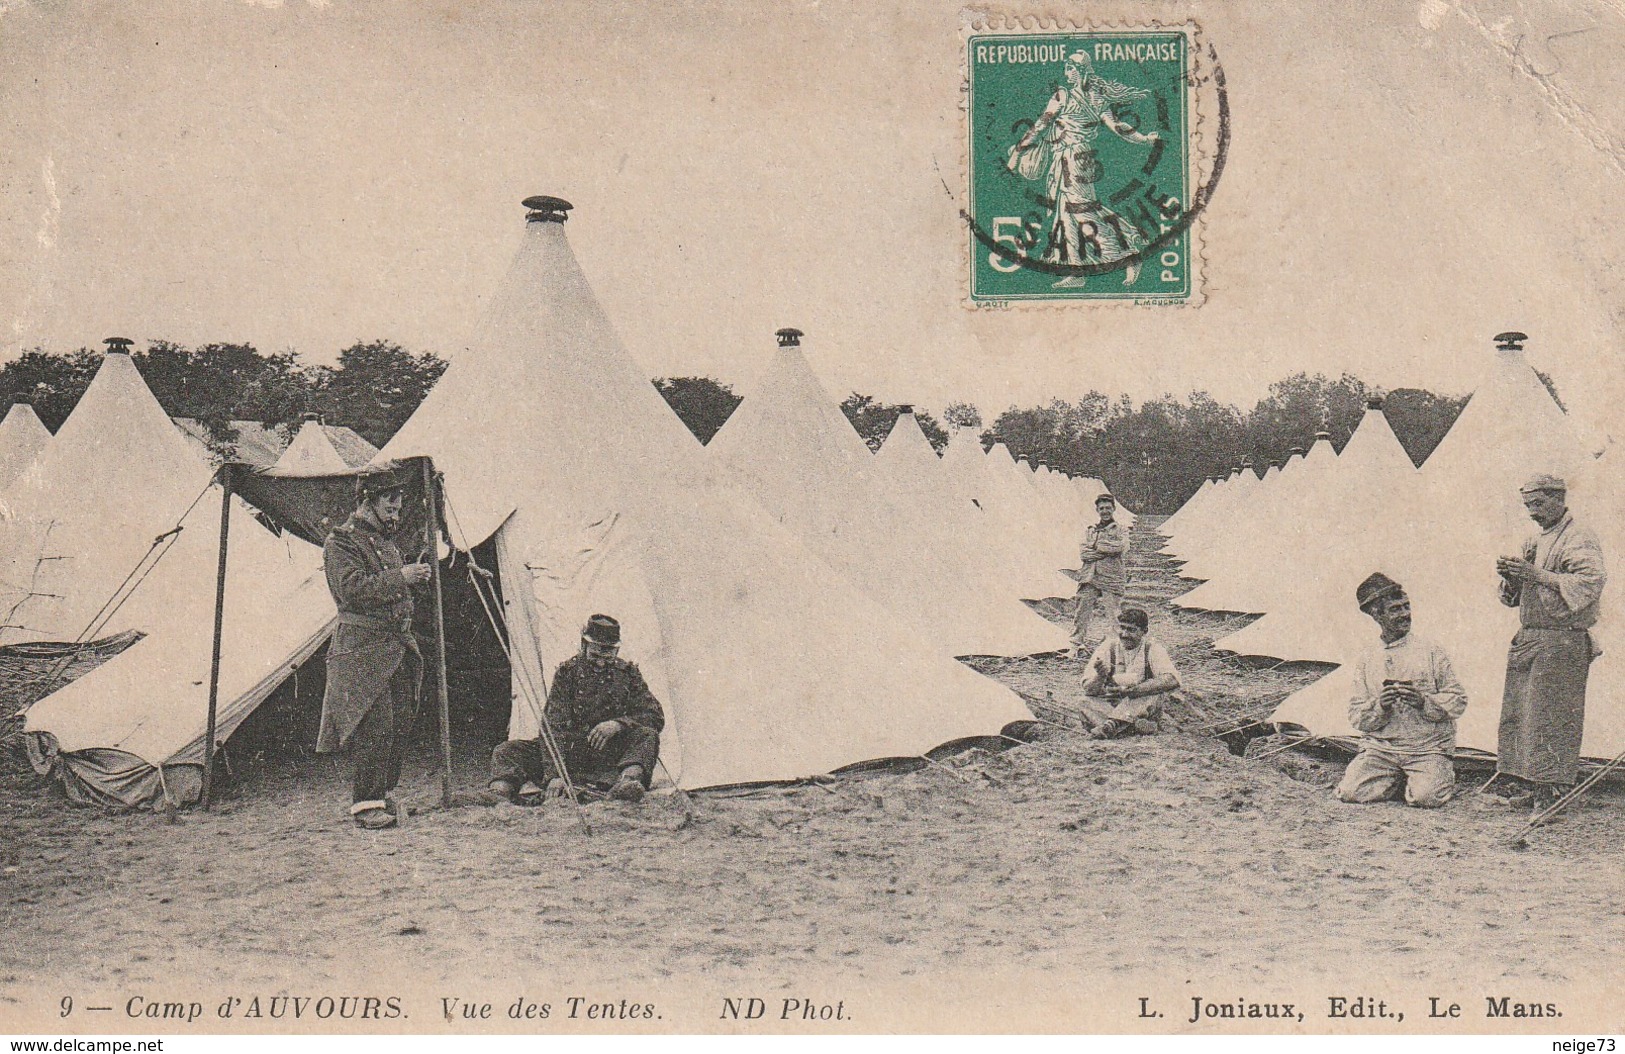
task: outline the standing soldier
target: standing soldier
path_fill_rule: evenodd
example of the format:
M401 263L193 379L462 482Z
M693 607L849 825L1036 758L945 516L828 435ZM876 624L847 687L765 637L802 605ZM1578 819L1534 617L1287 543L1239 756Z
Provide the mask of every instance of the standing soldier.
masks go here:
M357 826L371 830L393 827L398 821L391 793L398 782L417 707L423 668L422 656L410 630L413 611L412 587L429 581L432 569L425 563L406 564L391 535L400 525L404 483L388 468L364 471L357 479L355 512L329 535L323 549L327 582L338 610L337 625L328 648L326 688L317 751L326 754L350 748L354 756L352 817Z
M1099 522L1088 527L1080 551L1081 568L1076 577L1079 583L1074 627L1070 638L1075 654L1083 654L1097 599L1103 608L1108 622L1108 634L1115 633L1126 587L1125 557L1129 542L1123 527L1114 520L1116 500L1110 493L1103 493L1094 500Z
M1502 603L1519 608L1521 626L1510 645L1499 733L1497 776L1508 778L1507 800L1515 804L1528 799L1537 813L1549 805L1575 781L1583 733L1585 697L1589 666L1598 653L1589 630L1597 621L1606 575L1603 554L1595 532L1576 523L1566 504L1566 483L1560 477L1537 475L1521 488L1523 504L1542 532L1525 542L1520 556L1497 559Z

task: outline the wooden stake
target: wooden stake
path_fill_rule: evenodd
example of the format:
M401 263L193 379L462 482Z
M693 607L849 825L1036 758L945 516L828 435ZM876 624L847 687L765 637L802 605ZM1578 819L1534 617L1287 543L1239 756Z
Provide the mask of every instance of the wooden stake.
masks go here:
M211 662L207 709L201 808L208 812L212 805L214 763L223 627L223 618L229 543L229 528L234 476L233 466L228 463L220 470L222 500Z
M425 539L434 597L434 631L437 674L437 690L442 760L442 806L450 809L452 802L452 757L449 724L449 693L446 663L442 582L438 557L437 530L439 522L438 480L431 460L425 457L422 462L422 474L425 491L424 505L426 514Z
M1550 805L1547 809L1531 818L1529 822L1505 843L1514 846L1523 841L1524 836L1579 798L1608 773L1625 762L1625 751L1622 752L1600 767L1587 779L1573 787Z

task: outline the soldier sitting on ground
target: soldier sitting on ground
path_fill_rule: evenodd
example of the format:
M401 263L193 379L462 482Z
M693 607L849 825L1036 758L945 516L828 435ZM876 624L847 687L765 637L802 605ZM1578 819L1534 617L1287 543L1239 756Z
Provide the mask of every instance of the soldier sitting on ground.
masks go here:
M658 756L660 733L664 726L663 712L635 664L618 656L622 627L608 615L592 615L584 629L579 654L564 661L556 671L545 705L544 719L555 740L571 779L579 786L609 787L610 798L637 803L648 787ZM492 778L481 798L487 803L518 802L521 788L529 781L544 789L561 776L540 737L529 740L509 740L493 749Z
M1118 636L1103 641L1093 654L1087 666L1082 707L1085 723L1091 726L1091 737L1104 739L1131 732L1151 735L1161 730L1158 721L1165 700L1180 687L1180 677L1164 645L1148 635L1148 614L1139 607L1124 607L1118 618Z

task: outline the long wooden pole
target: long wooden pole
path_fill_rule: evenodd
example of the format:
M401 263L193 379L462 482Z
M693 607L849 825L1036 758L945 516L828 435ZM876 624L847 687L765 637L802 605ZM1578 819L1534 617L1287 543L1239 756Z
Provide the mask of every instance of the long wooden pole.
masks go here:
M435 647L439 720L442 760L442 806L449 808L452 802L452 761L449 722L449 693L446 663L442 582L438 556L437 532L440 518L438 483L432 461L427 458L422 461L426 516L425 537L433 587Z
M217 577L205 742L205 751L201 806L207 812L211 807L216 739L219 682L221 660L224 605L229 541L229 527L234 476L233 466L226 464L221 470L222 498Z

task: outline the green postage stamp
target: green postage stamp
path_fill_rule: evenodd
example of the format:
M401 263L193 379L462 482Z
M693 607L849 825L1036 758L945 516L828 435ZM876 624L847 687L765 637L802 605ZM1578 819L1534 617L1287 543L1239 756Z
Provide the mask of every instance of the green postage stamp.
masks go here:
M1194 24L1049 29L1035 22L1035 28L976 25L964 34L969 176L968 191L969 301L975 306L1090 301L1186 305L1201 301L1201 256L1197 221L1218 181L1228 125L1221 70L1211 56L1201 55ZM1203 149L1203 125L1213 123L1217 149Z

